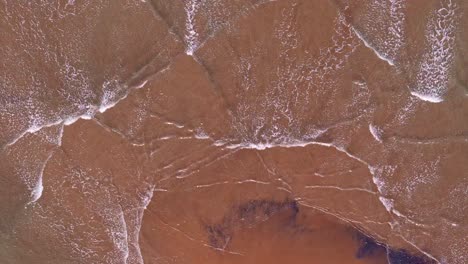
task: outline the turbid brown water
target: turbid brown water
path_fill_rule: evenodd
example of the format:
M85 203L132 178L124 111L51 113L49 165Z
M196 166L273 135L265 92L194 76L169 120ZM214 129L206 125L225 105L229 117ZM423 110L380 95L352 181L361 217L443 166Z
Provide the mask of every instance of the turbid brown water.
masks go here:
M463 264L468 262L468 71L468 2L460 0L373 1L321 0L197 0L19 1L0 0L0 252L0 263L382 263L399 264L432 263Z

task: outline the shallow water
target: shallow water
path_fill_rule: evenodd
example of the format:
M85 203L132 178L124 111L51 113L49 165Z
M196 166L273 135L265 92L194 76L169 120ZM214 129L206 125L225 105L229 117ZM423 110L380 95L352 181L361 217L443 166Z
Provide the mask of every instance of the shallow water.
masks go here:
M400 263L467 263L468 117L468 32L468 2L459 0L384 0L380 1L308 0L203 0L21 1L0 0L0 92L0 258L3 263Z

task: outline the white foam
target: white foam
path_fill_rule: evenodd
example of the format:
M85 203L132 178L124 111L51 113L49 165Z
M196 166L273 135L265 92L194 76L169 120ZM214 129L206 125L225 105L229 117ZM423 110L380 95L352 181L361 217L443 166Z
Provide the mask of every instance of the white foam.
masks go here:
M378 128L371 124L369 124L369 130L372 135L376 141L380 142L381 143L382 143L382 139L381 138L382 134L382 130Z
M57 137L57 145L60 146L62 145L62 142L64 130L64 125L61 125L59 131L59 133Z
M185 8L186 16L186 32L185 37L187 48L186 46L186 51L185 51L187 55L192 56L199 44L198 38L198 34L195 29L195 17L198 10L199 6L198 0L188 0Z
M384 168L375 167L371 167L370 169L372 176L372 180L374 184L378 190L380 194L384 193L384 182L381 178L384 171Z
M31 201L27 204L37 202L42 195L44 189L43 182L43 175L46 167L48 163L52 156L53 156L54 152L50 152L48 156L44 162L43 165L40 170L36 184L36 186L32 189L31 194Z
M113 100L111 99L115 96L114 95L113 93L106 90L106 86L105 84L103 88L104 90L100 106L98 107L98 111L101 113L103 113L109 109L115 106L115 104L120 100Z
M31 133L32 134L37 132L44 128L50 127L58 125L68 126L73 124L81 119L86 120L91 120L95 115L99 113L103 113L112 108L118 103L123 100L127 97L131 89L139 89L143 87L146 83L144 80L140 85L133 87L127 87L127 91L121 98L114 99L115 94L107 91L105 91L103 97L99 106L83 106L82 108L87 110L84 113L71 115L66 117L58 118L58 119L41 125L37 125L37 122L30 126L29 128L22 132L15 138L11 142L6 143L4 147L7 147L15 144L16 143L27 134ZM103 89L104 88L111 83L107 82L103 84ZM60 137L64 136L62 130ZM61 145L61 139L60 142Z
M144 80L144 81L139 84L140 85L135 86L135 89L140 89L144 87L148 82L148 80Z
M171 126L175 126L177 128L182 128L186 127L184 125L173 122L166 121L165 123L164 121L164 124L171 125Z
M347 187L334 186L316 185L311 185L307 186L306 186L303 188L310 189L333 189L343 191L353 191L366 192L372 194L376 194L376 192L366 189L362 188L352 187L347 188Z
M247 143L243 143L237 144L227 145L226 148L231 149L235 149L239 148L246 149L250 149L263 150L271 148L281 147L285 148L300 147L304 147L311 144L314 144L314 142L310 142L294 141L296 142L292 142L286 143L287 142L281 143L250 143L252 142Z
M121 212L119 216L120 220L119 223L116 223L115 230L112 231L112 238L114 243L122 256L124 262L122 263L127 263L127 260L129 256L129 240L127 226L123 210L121 208Z
M210 184L208 184L196 185L195 188L208 188L214 186L220 185L227 184L230 182L228 181L221 181L223 182L218 182Z
M146 196L144 196L142 204L143 204L143 209L147 209L147 207L151 201L153 197L154 193L155 190L159 190L161 189L156 189L155 186L152 186L151 189Z
M28 203L35 203L42 195L44 189L42 181L42 174L38 181L36 187L32 190L31 195L31 201Z
M296 60L292 54L296 54L301 42L295 18L298 5L292 4L282 10L282 18L275 22L275 29L272 41L277 42L280 46L277 55L287 65L276 65L267 78L268 88L259 92L257 80L258 70L252 66L257 64L259 57L251 55L241 56L236 77L240 79L243 90L237 95L238 100L233 117L233 126L243 143L230 147L234 148L241 147L261 150L274 147L290 147L303 146L327 130L322 128L318 129L311 124L304 123L304 116L308 116L312 95L320 96L325 92L315 88L319 86L327 87L334 74L340 72L345 67L349 57L360 44L359 40L355 35L343 16L339 14L335 20L335 29L331 39L332 45L321 48L319 57L309 55L307 50L302 60ZM255 47L255 54L266 54L264 50ZM222 141L215 143L222 146ZM355 103L354 97L350 103ZM300 87L304 81L304 88Z
M405 21L405 14L404 10L406 6L406 0L390 0L390 23L388 35L383 47L385 49L382 51L388 55L385 56L391 58L392 63L397 59L401 49L405 43L405 27L404 29Z
M379 199L384 206L388 212L392 212L392 209L394 205L393 201L387 198L380 196Z
M423 92L421 92L411 91L411 95L412 95L420 99L420 100L429 102L434 103L439 103L443 101L443 98L435 93L431 94L430 93L426 94Z
M197 139L210 139L209 135L201 128L198 128L197 130L196 128L196 132L194 136Z
M405 15L403 11L403 10L406 6L406 1L404 0L390 0L390 15L392 22L390 29L391 29L391 33L393 34L396 39L398 47L399 48L403 45L404 33L404 27Z
M33 134L37 132L43 128L51 127L57 125L59 125L62 121L60 120L59 120L39 126L34 124L26 130L21 133L15 138L11 141L6 144L5 147L11 146L15 144L22 138L26 135L29 134Z
M355 34L363 43L367 48L371 49L378 58L386 62L391 66L394 66L394 62L390 59L386 57L386 56L382 54L365 39L359 31L357 31L353 26L352 29Z
M412 95L424 101L435 103L439 103L443 101L448 88L449 76L453 61L455 46L456 16L455 10L458 7L450 0L443 2L441 8L434 13L432 18L427 25L426 34L426 40L429 46L428 50L423 56L416 78L417 86L411 92Z
M268 185L271 183L269 182L260 181L252 179L248 179L246 180L238 181L236 182L237 184L252 183L260 184L264 185Z

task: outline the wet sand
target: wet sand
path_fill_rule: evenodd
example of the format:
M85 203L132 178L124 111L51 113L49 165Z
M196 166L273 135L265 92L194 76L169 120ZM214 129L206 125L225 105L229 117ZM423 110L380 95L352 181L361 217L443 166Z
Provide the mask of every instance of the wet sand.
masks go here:
M406 1L248 0L47 1L41 2L0 0L0 169L0 263L316 263L463 264L467 262L468 110L468 30L468 2L455 0Z

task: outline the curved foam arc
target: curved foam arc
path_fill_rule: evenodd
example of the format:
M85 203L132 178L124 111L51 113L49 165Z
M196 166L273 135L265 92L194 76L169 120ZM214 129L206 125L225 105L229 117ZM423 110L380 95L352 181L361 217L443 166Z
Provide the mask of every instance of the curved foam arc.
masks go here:
M54 153L54 151L51 151L50 153L44 162L44 163L41 169L40 170L38 180L35 187L32 189L31 194L31 200L28 204L37 202L42 195L44 189L43 182L43 175L47 165L49 161L52 157Z
M440 96L435 95L437 94L427 94L423 92L411 91L411 95L423 101L434 103L439 103L443 101L443 98Z
M367 48L371 49L376 56L380 59L384 61L390 65L390 66L394 66L395 65L393 61L381 53L366 40L363 36L356 28L352 27L352 29L355 34L363 43Z
M60 119L61 120L59 120L45 124L46 125L38 126L34 125L22 132L16 137L12 140L9 142L5 144L4 148L7 147L14 145L16 143L27 134L33 134L39 131L44 128L50 127L61 124L64 121Z
M423 56L416 79L417 87L410 93L421 100L433 103L438 103L442 102L448 89L449 75L451 69L454 56L455 41L454 36L456 28L456 15L455 11L457 6L450 0L444 2L441 8L437 10L428 24L426 31L426 40L429 45L429 50Z
M36 187L32 190L31 195L31 201L28 203L33 203L37 202L37 201L42 195L44 188L42 180L42 174L38 180Z
M367 12L364 16L371 20L366 22L362 28L353 27L354 32L367 48L371 49L378 58L386 62L391 66L395 66L395 62L397 62L401 55L401 50L405 43L405 27L404 23L406 15L405 13L406 3L404 0L388 0L384 1L369 1ZM372 21L379 20L384 24L375 23Z
M62 124L64 126L68 126L73 124L81 119L86 120L91 120L95 115L99 113L103 113L112 108L121 101L125 99L128 95L132 89L140 89L145 86L148 81L149 80L145 80L136 86L128 87L125 94L119 98L109 102L108 98L112 98L112 96L106 96L101 100L101 104L98 106L89 106L86 112L78 115L73 115L66 117L60 117L53 121L44 124L39 126L37 125L33 125L24 131L19 134L12 140L3 146L3 148L11 146L18 142L22 138L27 134L33 134L39 131L44 128L50 127ZM63 135L63 127L61 132ZM61 145L61 139L60 142Z
M381 143L382 143L382 138L381 140L382 133L381 129L380 129L375 126L371 124L369 124L369 130L371 134L374 138L377 141Z

